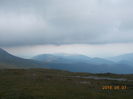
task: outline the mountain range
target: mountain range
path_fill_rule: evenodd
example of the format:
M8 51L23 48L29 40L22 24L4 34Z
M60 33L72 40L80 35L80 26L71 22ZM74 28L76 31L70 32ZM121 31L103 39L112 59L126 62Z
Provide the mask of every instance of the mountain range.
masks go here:
M32 58L32 59L43 62L50 68L67 70L74 72L83 72L100 73L105 73L109 72L114 73L133 73L133 64L129 64L127 60L123 61L124 60L120 61L116 61L117 57L119 59L120 56L118 56L110 58L105 59L103 58L93 58L82 55L62 54L41 54L43 55L39 55ZM121 56L125 57L129 57L126 54ZM131 60L130 58L129 60Z
M103 58L97 58L99 57L92 58L84 55L66 54L43 54L35 56L31 59L25 59L15 56L0 48L0 68L44 68L57 69L70 71L75 72L81 72L98 73L113 73L126 74L133 73L133 61L132 63L133 58L133 54L127 54L118 56L105 59Z

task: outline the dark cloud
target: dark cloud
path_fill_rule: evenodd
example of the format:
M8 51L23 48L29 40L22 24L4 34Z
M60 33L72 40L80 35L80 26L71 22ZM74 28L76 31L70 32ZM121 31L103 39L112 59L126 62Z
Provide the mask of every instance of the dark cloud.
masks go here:
M132 9L133 9L132 5L133 1L129 0L77 0L22 0L0 0L0 46L16 46L27 45L50 44L72 44L76 43L83 44L92 44L115 43L120 43L133 42L133 14Z

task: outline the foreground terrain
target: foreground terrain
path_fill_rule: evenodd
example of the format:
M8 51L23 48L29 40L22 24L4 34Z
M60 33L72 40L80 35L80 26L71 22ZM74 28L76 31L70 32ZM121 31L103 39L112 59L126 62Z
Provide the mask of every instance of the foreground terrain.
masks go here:
M129 99L133 99L133 91L132 87L133 79L133 75L118 75L107 73L109 74L99 74L79 73L75 73L64 71L55 70L43 69L1 69L0 72L0 99L124 99L128 98ZM126 86L126 88L116 88L108 89L110 88L104 89L103 87L106 86L113 86L111 87L120 86ZM108 78L112 78L113 79L108 79Z

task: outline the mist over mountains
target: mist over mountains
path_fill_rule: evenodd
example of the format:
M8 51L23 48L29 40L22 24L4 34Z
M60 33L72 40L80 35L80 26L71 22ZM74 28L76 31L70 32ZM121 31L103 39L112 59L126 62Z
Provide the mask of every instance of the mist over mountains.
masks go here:
M70 71L75 72L81 72L98 73L115 73L124 74L133 73L133 64L132 60L133 58L133 54L127 54L119 56L108 58L106 59L97 57L93 58L87 56L75 54L44 54L38 55L34 57L31 59L26 59L20 58L10 54L4 50L0 48L0 68L44 68L57 69Z

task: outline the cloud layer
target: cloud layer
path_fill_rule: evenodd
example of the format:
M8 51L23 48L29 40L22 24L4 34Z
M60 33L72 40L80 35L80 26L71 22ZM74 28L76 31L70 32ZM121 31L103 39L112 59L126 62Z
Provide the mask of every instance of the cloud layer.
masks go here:
M91 45L87 44L76 44L60 45L40 45L26 46L12 47L6 48L8 47L4 48L4 49L13 54L17 56L23 57L26 58L30 58L39 54L52 53L57 53L74 54L78 54L85 55L91 57L101 57L105 58L106 57L110 57L120 55L127 53L132 53L133 51L133 43L131 44L132 43L119 44L121 43L117 43L113 44L97 44L99 45L95 44L96 45L89 44Z
M133 1L131 0L0 0L0 46L20 46L24 45L57 44L94 44L115 43L133 43L133 5L132 7Z

